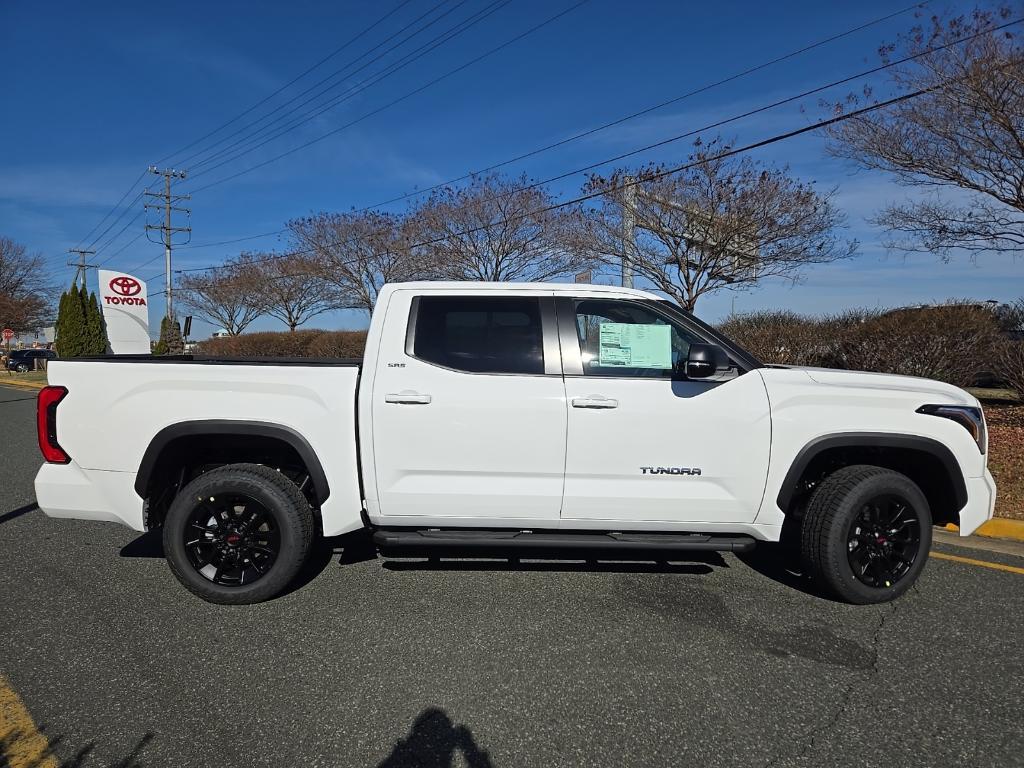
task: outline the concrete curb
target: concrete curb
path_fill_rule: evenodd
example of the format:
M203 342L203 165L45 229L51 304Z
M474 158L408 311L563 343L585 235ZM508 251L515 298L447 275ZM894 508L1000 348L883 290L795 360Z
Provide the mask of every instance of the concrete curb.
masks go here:
M1024 541L1024 520L994 518L981 525L972 535L1018 541ZM947 524L944 529L954 532L959 532L958 526L951 524Z

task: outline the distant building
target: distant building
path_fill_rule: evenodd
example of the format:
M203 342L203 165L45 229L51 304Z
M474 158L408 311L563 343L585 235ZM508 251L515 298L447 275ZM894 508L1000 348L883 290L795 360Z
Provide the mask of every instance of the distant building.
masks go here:
M52 325L32 331L24 332L15 336L11 341L11 348L21 348L32 347L34 344L43 346L52 344L55 339L55 329Z

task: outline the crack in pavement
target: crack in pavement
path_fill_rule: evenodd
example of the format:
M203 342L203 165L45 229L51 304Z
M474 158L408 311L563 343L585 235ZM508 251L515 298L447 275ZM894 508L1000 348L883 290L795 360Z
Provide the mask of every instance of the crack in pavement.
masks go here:
M886 610L881 610L879 622L871 636L870 647L873 653L872 663L863 676L854 677L845 688L840 698L840 703L835 712L827 720L810 731L803 747L793 755L778 754L769 759L763 768L771 768L780 764L781 760L788 758L794 762L806 757L814 748L820 738L835 728L850 704L857 689L865 685L877 676L880 656L878 647L884 628L896 611L895 603L889 603ZM916 590L917 584L912 587Z

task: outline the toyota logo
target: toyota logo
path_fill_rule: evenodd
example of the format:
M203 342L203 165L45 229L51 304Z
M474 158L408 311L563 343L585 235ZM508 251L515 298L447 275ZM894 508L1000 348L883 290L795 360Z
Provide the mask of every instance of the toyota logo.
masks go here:
M125 276L121 276L112 279L109 284L110 289L114 292L122 296L131 297L141 292L141 285L139 281L131 277Z

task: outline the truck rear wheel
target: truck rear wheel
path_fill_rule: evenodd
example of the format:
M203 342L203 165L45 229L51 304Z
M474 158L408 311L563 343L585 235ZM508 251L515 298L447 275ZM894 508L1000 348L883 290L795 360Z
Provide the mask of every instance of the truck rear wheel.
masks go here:
M186 588L206 601L223 604L250 604L270 599L281 593L299 572L309 555L314 533L313 515L307 500L288 477L270 468L255 464L232 464L206 472L185 486L169 508L163 530L164 551L172 572Z
M801 528L801 553L805 566L816 581L836 598L854 604L882 603L895 599L911 587L924 567L930 547L932 522L928 502L916 484L903 474L877 466L853 465L838 470L825 478L811 496Z

